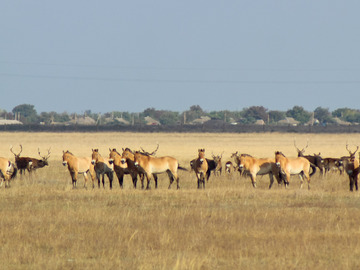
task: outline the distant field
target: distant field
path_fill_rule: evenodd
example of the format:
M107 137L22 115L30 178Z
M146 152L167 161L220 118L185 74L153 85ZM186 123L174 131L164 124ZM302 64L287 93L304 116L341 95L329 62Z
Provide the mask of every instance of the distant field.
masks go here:
M198 190L194 173L180 172L180 190L167 190L168 180L165 175L160 176L159 188L146 191L132 188L130 177L126 176L124 181L125 187L121 190L115 177L114 189L109 191L108 181L105 189L82 188L84 182L81 176L76 190L72 189L69 173L61 163L62 150L69 150L79 156L91 156L91 148L98 148L102 156L108 156L109 148L129 148L153 151L159 143L158 156L167 155L176 157L182 166L189 167L189 161L196 157L198 148L205 148L208 156L223 153L223 162L230 160L230 154L237 151L259 157L273 157L276 149L288 156L295 156L294 139L300 149L309 141L308 154L321 153L323 157L337 157L349 154L345 148L346 142L353 151L356 145L360 145L360 134L280 134L276 133L258 134L108 133L0 133L0 156L14 159L9 149L11 144L17 153L22 143L23 149L22 156L37 157L38 147L44 155L51 146L50 166L37 171L31 178L17 176L10 189L0 188L1 218L0 223L1 229L0 234L1 244L0 255L3 269L223 269L359 269L360 217L360 200L358 192L350 193L347 176L332 174L323 180L317 172L312 178L312 190L299 189L299 177L293 177L288 190L276 185L268 191L269 177L259 177L257 189L252 188L250 180L236 174L211 177L204 190Z

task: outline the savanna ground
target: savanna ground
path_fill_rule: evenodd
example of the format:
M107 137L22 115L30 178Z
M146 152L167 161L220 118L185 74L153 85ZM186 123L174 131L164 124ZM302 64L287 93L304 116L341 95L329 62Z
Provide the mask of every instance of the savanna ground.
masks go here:
M298 177L292 177L289 189L275 185L268 191L269 178L265 176L258 178L258 188L254 190L248 178L240 178L239 174L211 176L205 190L198 190L194 173L180 171L180 191L174 183L171 190L166 189L169 183L166 175L159 176L159 188L146 191L132 188L130 177L125 176L124 189L120 189L115 176L114 189L109 191L108 181L105 189L83 188L84 180L80 177L77 189L72 189L69 173L61 164L62 150L69 150L79 156L91 156L91 148L98 148L102 156L108 156L109 149L127 147L152 151L160 144L157 156L168 155L176 157L182 166L189 167L189 161L197 156L197 148L205 148L208 156L223 153L223 162L230 160L231 153L237 151L259 157L273 157L276 149L288 156L296 156L296 151L293 144L295 138L300 149L310 142L305 154L321 153L323 157L339 157L348 154L345 147L347 141L352 151L360 142L360 134L221 134L105 133L0 133L0 156L15 159L8 149L13 145L14 151L19 152L19 143L23 146L22 156L37 156L38 146L43 155L51 146L50 166L39 170L31 177L18 175L9 188L0 188L1 217L0 226L0 256L2 269L360 269L360 199L358 191L350 194L348 178L334 173L323 179L316 173L312 178L311 191L305 185L300 191Z

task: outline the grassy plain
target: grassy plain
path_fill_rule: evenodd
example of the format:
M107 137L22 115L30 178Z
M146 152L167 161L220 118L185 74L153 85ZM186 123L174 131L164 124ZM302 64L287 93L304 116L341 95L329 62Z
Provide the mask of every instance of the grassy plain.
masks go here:
M258 189L253 189L249 180L236 174L211 177L204 190L197 190L195 174L180 171L180 190L167 190L168 180L165 174L160 176L159 188L146 191L132 188L130 177L126 176L123 191L115 181L113 190L93 188L84 189L82 176L76 189L72 190L69 172L61 164L62 150L69 150L78 156L90 156L92 148L98 148L102 156L107 156L110 148L129 147L135 149L142 147L148 151L154 150L159 142L158 156L169 155L176 157L182 166L189 167L189 161L197 156L197 148L205 148L208 156L223 153L223 161L230 160L230 154L237 151L259 157L272 157L277 149L289 156L295 156L294 138L301 149L310 140L306 153L321 152L323 157L336 157L347 155L345 147L346 141L352 149L360 143L360 134L225 134L99 133L0 133L0 156L14 159L8 148L14 145L14 151L19 151L19 143L23 146L22 156L36 157L38 146L45 155L47 149L51 146L50 166L37 171L31 178L18 176L11 184L10 189L0 188L0 242L0 254L2 269L258 269L360 269L360 198L358 192L350 193L347 177L333 174L323 179L316 173L312 178L312 190L299 189L299 178L293 177L288 190L276 185L268 191L268 176L258 177Z

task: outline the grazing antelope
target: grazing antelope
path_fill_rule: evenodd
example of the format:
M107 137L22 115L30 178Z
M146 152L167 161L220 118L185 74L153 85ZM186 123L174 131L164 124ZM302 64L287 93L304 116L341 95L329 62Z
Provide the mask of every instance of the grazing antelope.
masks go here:
M87 185L88 178L87 174L89 173L92 180L93 186L94 189L94 184L95 176L94 165L91 164L91 158L89 157L77 157L70 152L68 151L63 151L63 166L67 166L71 176L73 188L76 188L78 176L78 174L83 174L85 181L84 186L86 189Z
M214 156L216 155L212 154L213 159L216 165L216 166L214 170L214 175L216 176L220 176L222 172L222 161L221 163L223 153L220 155Z
M161 157L154 157L145 153L137 151L134 154L134 165L137 166L140 172L144 173L147 179L147 185L146 189L150 189L150 181L153 175L160 174L166 172L168 175L170 183L168 188L170 189L172 184L175 179L177 183L177 189L180 189L179 182L178 169L187 170L179 165L177 160L174 158L169 156ZM154 179L156 187L157 187L157 181Z
M308 183L308 189L310 189L310 176L312 176L316 171L316 166L310 163L307 159L302 157L292 158L287 158L282 152L276 151L275 154L275 161L276 165L280 168L280 173L286 177L286 179L284 180L286 188L289 184L290 176L298 174L300 178L301 181L300 188L302 188L303 182L303 178L305 177ZM311 174L310 173L310 166L313 170Z
M1 187L4 181L5 183L5 188L10 187L10 180L14 178L16 178L15 177L17 173L17 169L15 165L11 161L6 158L0 157L0 179L1 183L0 185Z
M197 179L198 187L199 190L201 187L201 182L204 189L205 187L205 176L208 170L208 163L205 157L205 149L198 149L198 158L195 160L194 169Z
M300 150L296 145L295 139L294 141L294 145L298 153L298 157L303 157L307 159L320 170L320 174L324 177L325 171L324 161L319 152L319 154L309 155L304 155L305 151L305 149L309 146L307 140L307 145L302 149Z
M355 153L358 151L359 147L358 145L356 149L354 152L351 152L351 150L349 150L348 145L346 145L346 149L347 149L350 155L349 157L349 161L347 162L345 166L345 170L349 177L350 187L350 191L354 191L353 190L355 184L356 191L358 191L358 180L360 167L359 166L359 161L357 158L356 160Z
M38 159L29 157L20 157L20 155L22 151L22 145L20 145L20 152L17 154L12 151L13 147L10 148L10 151L14 154L15 158L15 162L17 167L20 172L21 176L26 170L30 173L29 174L39 168L42 168L49 165L48 160L50 156L50 147L48 150L48 154L45 156L41 156L41 154L39 148L38 149L38 153L41 158L42 159Z
M110 189L112 189L113 175L113 165L109 163L109 160L102 157L99 152L98 149L92 149L92 158L91 162L94 167L95 172L97 180L98 180L98 186L100 189L100 176L102 176L102 180L103 188L105 187L105 174L108 177L110 185Z
M256 188L256 176L259 175L264 175L268 174L270 179L270 183L269 188L270 190L272 186L274 181L274 175L277 180L278 184L281 184L282 180L280 177L280 170L276 164L275 165L275 160L270 158L255 158L250 155L246 154L241 154L239 158L239 168L250 175L253 187Z

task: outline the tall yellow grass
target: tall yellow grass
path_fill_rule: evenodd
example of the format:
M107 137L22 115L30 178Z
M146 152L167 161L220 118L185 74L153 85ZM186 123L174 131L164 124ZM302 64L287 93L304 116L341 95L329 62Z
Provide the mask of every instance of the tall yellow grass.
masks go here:
M36 157L38 146L42 152L51 147L50 167L38 170L32 177L25 176L16 178L9 189L0 188L1 217L0 222L0 254L2 269L233 269L359 269L360 219L360 198L357 192L349 193L348 177L332 174L323 180L317 173L312 178L311 190L299 189L299 178L292 177L289 190L277 185L268 191L269 180L267 176L259 177L257 189L253 189L249 179L243 178L236 174L211 177L204 190L197 190L195 174L180 171L180 190L167 190L168 180L166 175L159 176L159 188L146 191L132 188L131 179L126 176L123 191L115 181L113 190L109 190L108 181L105 189L83 189L83 178L79 179L78 188L73 190L69 174L61 162L62 150L69 150L78 156L89 156L92 148L98 148L102 156L107 156L109 149L127 147L152 151L159 142L158 156L169 155L176 157L183 166L189 167L189 161L196 156L198 148L205 148L208 156L224 152L223 161L229 160L230 153L237 151L260 157L272 157L277 149L289 156L295 156L294 139L299 147L303 147L309 139L308 153L321 152L322 156L336 157L347 155L345 147L346 141L352 149L360 140L360 134L239 134L82 133L0 133L0 156L14 159L8 148L13 144L15 152L22 143L23 155Z

